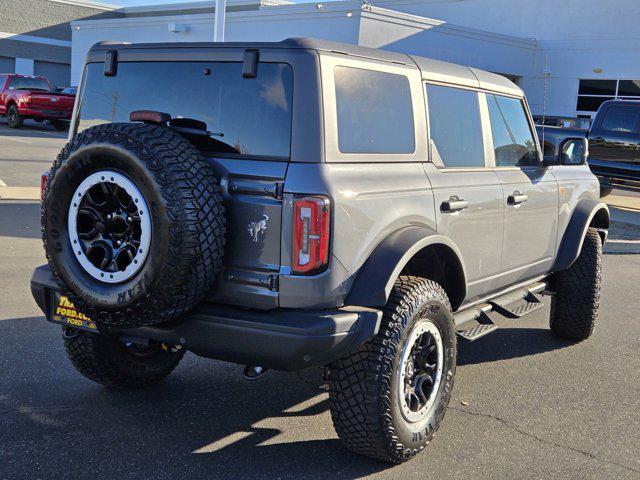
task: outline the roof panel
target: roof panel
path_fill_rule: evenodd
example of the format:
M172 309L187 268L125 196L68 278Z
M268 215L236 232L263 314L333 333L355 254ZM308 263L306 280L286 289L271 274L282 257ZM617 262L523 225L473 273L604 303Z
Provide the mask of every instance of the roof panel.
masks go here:
M423 80L454 84L474 88L479 88L479 83L477 78L474 74L468 67L456 64L446 62L412 55L411 57L421 70Z
M516 96L523 96L523 91L514 83L505 77L501 75L470 67L470 69L478 79L481 88L487 90L503 93Z

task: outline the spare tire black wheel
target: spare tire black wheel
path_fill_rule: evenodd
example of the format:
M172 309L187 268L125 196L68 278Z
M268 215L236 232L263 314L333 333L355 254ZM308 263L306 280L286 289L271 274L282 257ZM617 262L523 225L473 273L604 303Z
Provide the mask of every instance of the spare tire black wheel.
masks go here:
M225 219L221 192L211 168L197 150L185 139L169 128L145 124L113 123L92 127L75 136L63 149L54 164L47 183L42 208L43 239L47 258L62 292L85 314L101 325L126 328L165 322L177 319L200 301L211 288L222 261L225 238Z

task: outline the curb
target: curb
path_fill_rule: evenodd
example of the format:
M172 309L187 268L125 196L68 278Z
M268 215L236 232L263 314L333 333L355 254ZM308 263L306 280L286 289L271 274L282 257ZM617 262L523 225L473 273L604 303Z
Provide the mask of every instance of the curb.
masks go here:
M603 252L605 254L640 254L640 240L607 240L604 245Z
M0 186L0 200L40 200L40 187L16 187Z
M605 197L600 201L604 201L608 206L634 212L640 212L640 198L634 197L629 197L614 195L610 195Z

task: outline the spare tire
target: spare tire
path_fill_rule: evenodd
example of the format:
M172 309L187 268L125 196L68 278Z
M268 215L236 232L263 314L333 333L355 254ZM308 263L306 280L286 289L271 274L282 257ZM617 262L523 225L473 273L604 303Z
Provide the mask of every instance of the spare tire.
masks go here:
M175 320L199 302L210 288L221 265L225 238L225 219L221 192L212 170L197 150L185 139L168 127L131 123L110 123L89 128L77 135L63 148L51 170L42 205L42 230L46 255L60 289L80 311L101 325L126 328L153 324Z

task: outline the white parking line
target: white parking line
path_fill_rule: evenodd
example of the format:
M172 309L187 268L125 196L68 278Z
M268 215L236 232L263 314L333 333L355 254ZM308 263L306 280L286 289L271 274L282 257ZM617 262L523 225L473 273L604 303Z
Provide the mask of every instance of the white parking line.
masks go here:
M43 130L28 129L28 131L32 131L34 132L41 133L53 136L57 138L65 139L68 136L65 134L61 134L47 131Z
M17 142L24 143L28 143L28 144L32 143L32 142L15 138L6 136L0 136L0 140L4 140L3 139L7 140L11 140Z
M7 185L1 178L0 181L0 187L6 187Z

